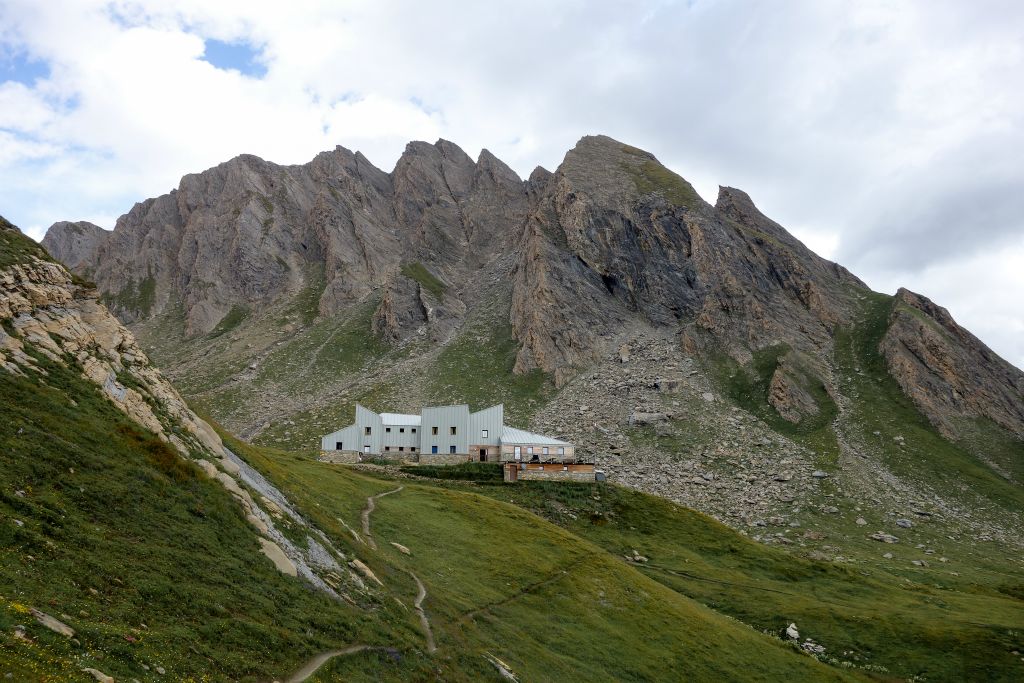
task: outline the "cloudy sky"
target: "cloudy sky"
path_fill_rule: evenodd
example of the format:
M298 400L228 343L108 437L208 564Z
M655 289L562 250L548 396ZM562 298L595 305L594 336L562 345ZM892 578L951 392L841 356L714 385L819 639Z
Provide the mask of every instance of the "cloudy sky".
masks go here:
M108 228L136 201L170 191L184 173L201 170L245 151L281 163L299 163L338 144L360 151L389 171L409 139L452 139L474 156L485 146L525 176L537 164L553 169L581 135L601 132L651 151L713 201L719 184L746 189L762 209L823 255L841 262L882 292L905 285L941 303L1004 357L1024 367L1024 2L998 1L669 0L624 3L545 0L501 3L278 0L160 1L0 0L0 213L38 239L56 219L87 219Z

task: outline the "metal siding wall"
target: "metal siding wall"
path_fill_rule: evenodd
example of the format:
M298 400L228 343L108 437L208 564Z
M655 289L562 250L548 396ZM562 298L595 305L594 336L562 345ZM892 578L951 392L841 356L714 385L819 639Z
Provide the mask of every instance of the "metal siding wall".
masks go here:
M431 446L438 446L438 454L448 454L451 445L455 445L457 454L468 454L469 410L466 405L423 408L421 418L421 447L424 453L431 454ZM458 429L454 438L450 433L450 429L453 425ZM438 434L433 436L431 427L438 427Z
M476 445L499 446L503 421L503 404L499 404L469 415L469 423L468 444ZM488 429L488 435L486 439L482 437L482 429Z
M335 449L336 442L342 442L345 450L361 450L362 444L360 437L361 432L356 424L354 424L327 435L322 438L322 450L330 451Z
M418 453L420 445L420 425L384 425L382 428L382 446L388 446L392 447L392 452L396 451L399 446L403 447L408 452L412 447L416 447ZM412 433L411 429L417 429L416 433ZM400 429L405 429L404 433L400 432ZM390 428L392 433L385 431Z
M382 421L380 415L358 404L356 405L356 424L360 441L357 449L362 453L364 445L369 445L371 454L377 454L381 453L381 448L383 429ZM365 435L365 427L371 427L371 434L368 436Z

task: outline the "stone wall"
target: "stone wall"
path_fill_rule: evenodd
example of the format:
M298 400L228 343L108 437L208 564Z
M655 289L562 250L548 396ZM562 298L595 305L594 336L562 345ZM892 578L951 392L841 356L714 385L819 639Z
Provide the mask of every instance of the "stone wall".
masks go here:
M321 451L319 462L338 464L353 464L360 462L360 454L355 451Z
M453 454L445 453L434 454L421 452L419 455L419 464L430 465L450 465L459 464L472 461L471 456L464 454Z
M595 473L592 471L566 471L556 466L552 466L552 468L543 470L537 469L520 470L518 473L518 480L569 481L583 483L591 483L595 481Z

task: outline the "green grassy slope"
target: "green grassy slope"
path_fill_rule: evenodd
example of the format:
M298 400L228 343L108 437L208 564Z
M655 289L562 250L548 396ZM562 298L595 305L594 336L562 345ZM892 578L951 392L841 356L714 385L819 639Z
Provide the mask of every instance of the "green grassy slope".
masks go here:
M1024 601L1005 592L1007 577L990 581L931 576L909 580L906 576L859 564L850 566L814 561L753 542L704 515L656 497L612 486L559 484L531 482L526 486L476 486L474 490L524 506L618 556L636 549L650 560L639 568L659 582L758 629L775 632L796 621L802 634L826 646L828 660L904 677L921 676L929 680L1014 680L1024 672L1024 662L1011 652L1024 648ZM1024 577L1018 574L1013 585L1020 585Z
M150 680L160 666L170 681L215 680L262 681L285 675L314 653L355 640L403 647L412 624L396 606L371 606L371 611L333 600L282 574L261 554L255 533L230 495L155 436L127 418L83 374L70 356L64 366L47 358L27 342L25 349L44 372L19 375L0 370L0 676L14 680L93 681L81 668L92 667L122 680ZM10 265L48 256L4 222L0 224L0 263ZM37 624L32 608L50 614L75 629L74 641ZM13 331L6 320L4 334Z
M385 481L300 456L232 443L253 464L269 476L332 535L341 538L359 529L359 512L351 497L353 493L375 494L404 485L403 491L379 499L371 520L379 551L364 548L359 554L405 605L411 605L417 592L408 570L420 577L429 592L425 603L438 644L433 670L498 680L487 653L504 660L524 680L663 680L677 678L729 680L824 680L844 678L847 672L826 667L777 640L712 611L644 574L599 546L519 508L471 492L436 487L406 480ZM385 652L369 652L333 661L317 680L402 680L425 672L425 655L394 657ZM393 540L412 550L408 557L390 545ZM722 527L723 536L736 536Z
M87 680L78 670L89 665L120 679L145 676L143 665L163 667L174 680L264 680L287 673L312 653L355 640L394 643L401 638L382 625L388 618L386 609L369 620L363 611L332 600L283 575L260 553L256 536L229 495L156 438L131 422L76 372L39 357L48 376L16 377L0 370L0 644L0 674L12 673L15 680L33 680L48 674L60 680ZM76 630L78 645L41 627L25 610L35 607L66 621ZM12 636L16 624L26 625L30 643Z

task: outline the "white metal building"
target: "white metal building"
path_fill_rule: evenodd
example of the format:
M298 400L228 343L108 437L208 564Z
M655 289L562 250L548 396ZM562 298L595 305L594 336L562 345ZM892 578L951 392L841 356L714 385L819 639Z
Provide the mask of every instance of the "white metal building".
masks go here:
M357 404L354 424L321 437L324 454L354 453L363 456L447 463L474 461L575 462L575 447L571 443L505 425L503 403L472 413L467 405L424 407L419 414L377 413Z

